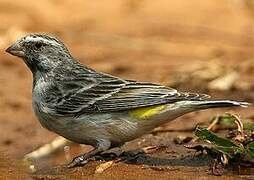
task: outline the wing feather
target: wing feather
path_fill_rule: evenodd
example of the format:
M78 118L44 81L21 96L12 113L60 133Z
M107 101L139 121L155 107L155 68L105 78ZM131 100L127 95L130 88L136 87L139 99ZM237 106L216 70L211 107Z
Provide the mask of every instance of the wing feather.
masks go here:
M133 81L120 79L109 75L97 73L93 75L85 73L77 75L64 81L60 79L55 81L47 91L52 92L51 96L45 98L48 106L58 114L63 115L80 115L84 113L112 112L121 111L143 107L162 104L171 103L184 100L200 100L208 98L207 95L192 93L181 93L172 88L150 83ZM91 71L90 73L95 73L95 71Z

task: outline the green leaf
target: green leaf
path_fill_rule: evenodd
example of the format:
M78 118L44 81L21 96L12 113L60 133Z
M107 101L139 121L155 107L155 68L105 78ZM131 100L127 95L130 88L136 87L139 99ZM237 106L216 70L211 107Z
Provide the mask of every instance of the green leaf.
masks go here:
M234 116L226 115L228 114L224 115L223 115L219 117L219 124L225 126L225 127L234 128L236 126L234 122L236 120L232 117Z
M254 158L254 141L250 142L250 143L246 145L245 149L247 150L249 155L253 158Z
M219 116L219 118L218 125L222 126L226 128L236 128L235 119L232 115L226 114L224 115ZM253 121L249 120L250 119L245 119L245 121L243 123L243 128L246 130L254 131L254 125Z
M244 147L236 144L231 141L228 139L222 138L218 136L212 132L204 128L197 127L195 131L195 135L199 137L200 139L208 141L213 144L214 144L214 147L213 148L222 153L226 155L230 158L234 159L236 154L241 154L243 158L242 160L244 159L249 161L253 161L254 157L254 141L248 144Z
M254 123L252 122L247 122L243 124L245 130L247 130L254 131Z
M216 145L216 146L228 148L229 147L240 147L229 140L224 138L218 137L217 135L210 131L205 128L203 128L197 127L195 131L195 135L199 137L199 138L203 140L207 140Z

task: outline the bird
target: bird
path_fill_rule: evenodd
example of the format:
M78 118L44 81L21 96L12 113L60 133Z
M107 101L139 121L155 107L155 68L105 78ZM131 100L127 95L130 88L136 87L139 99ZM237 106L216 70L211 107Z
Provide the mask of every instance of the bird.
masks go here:
M189 92L180 92L173 88L153 83L124 79L111 75L97 71L82 64L75 59L61 40L53 36L40 33L33 33L25 36L19 39L5 50L10 54L21 58L25 63L32 73L33 78L32 93L32 106L35 114L43 127L71 141L81 144L85 144L93 146L93 150L75 157L67 166L70 168L86 164L88 159L94 156L102 153L112 148L121 146L125 143L149 133L155 128L187 113L205 109L236 106L247 107L250 103L230 100L211 100L209 95Z

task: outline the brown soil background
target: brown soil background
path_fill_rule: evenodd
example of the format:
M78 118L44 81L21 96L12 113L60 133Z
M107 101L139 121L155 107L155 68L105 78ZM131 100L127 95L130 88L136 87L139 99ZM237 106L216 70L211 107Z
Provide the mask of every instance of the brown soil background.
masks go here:
M159 83L167 85L171 83L175 74L180 72L189 71L197 65L208 65L212 62L218 62L228 69L236 69L239 74L238 82L247 84L249 88L240 90L234 89L227 91L215 91L202 88L203 84L195 85L195 78L187 84L180 84L176 87L186 91L196 91L210 94L218 98L227 98L253 102L254 98L253 84L254 76L254 0L192 0L186 1L180 0L159 0L155 1L141 0L100 0L88 1L78 0L74 1L68 0L63 1L57 0L33 1L20 0L16 1L0 0L0 136L1 151L0 160L0 179L123 179L143 179L168 178L188 179L193 178L210 179L214 178L209 169L209 162L205 157L201 158L194 157L194 152L173 143L172 139L178 135L188 135L192 132L185 132L180 130L194 127L201 122L208 122L212 116L228 111L238 113L244 118L254 119L253 107L242 109L221 109L192 113L167 124L163 128L179 131L148 135L127 144L124 148L129 149L135 149L150 145L166 145L167 149L154 153L148 157L138 159L137 163L130 164L122 163L112 167L101 174L94 174L94 168L101 162L92 162L84 167L67 170L60 165L66 162L62 151L55 155L37 162L39 170L34 174L29 174L27 168L23 166L20 160L27 153L52 140L56 135L42 128L33 113L31 105L31 87L32 79L31 74L21 60L7 54L4 50L19 37L30 32L43 32L57 36L65 42L74 56L83 63L95 69L125 78ZM243 177L254 178L250 173L244 174L233 172L226 172L223 177L230 179L237 179ZM72 155L87 151L90 147L86 146L82 148L73 145ZM159 170L148 168L151 164L165 169Z

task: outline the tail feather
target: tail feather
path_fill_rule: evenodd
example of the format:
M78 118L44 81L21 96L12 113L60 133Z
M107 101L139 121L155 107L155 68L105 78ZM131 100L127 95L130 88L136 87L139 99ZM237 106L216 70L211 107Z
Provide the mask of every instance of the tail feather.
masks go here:
M189 107L197 109L205 109L212 108L227 107L231 107L235 106L246 107L250 106L251 104L247 102L242 102L227 100L207 100L205 101L190 101L190 103L187 103L183 106L188 107Z

